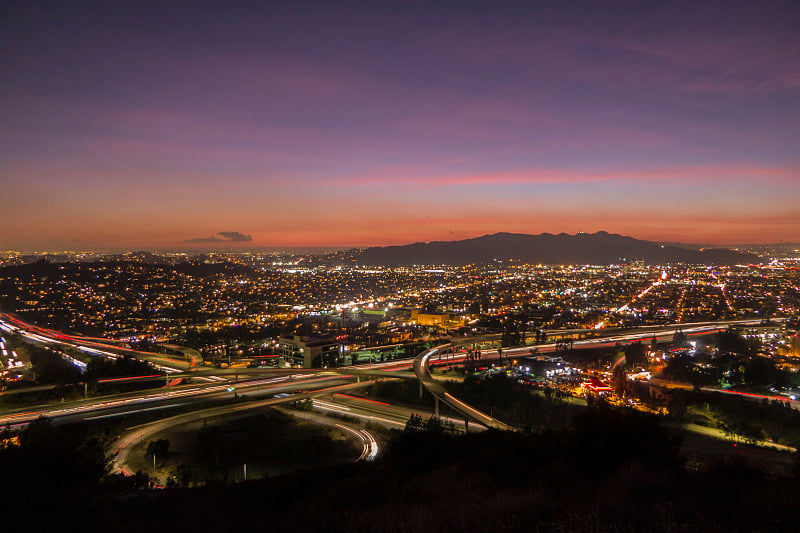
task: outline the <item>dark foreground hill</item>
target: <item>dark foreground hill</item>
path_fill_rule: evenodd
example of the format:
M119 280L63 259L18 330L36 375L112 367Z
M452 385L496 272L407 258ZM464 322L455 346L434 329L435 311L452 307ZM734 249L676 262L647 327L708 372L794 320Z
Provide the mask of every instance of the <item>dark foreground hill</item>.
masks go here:
M396 246L368 248L355 257L357 263L368 265L392 265L437 264L460 265L472 263L514 259L534 264L590 264L601 265L617 263L623 260L643 260L649 264L683 263L694 264L726 265L755 263L761 261L757 255L725 249L694 250L672 245L665 245L601 231L593 234L580 233L575 235L545 233L538 235L500 233L459 241L440 241Z
M73 449L62 445L65 439L24 439L22 446L0 451L0 461L9 482L0 485L2 501L15 503L3 520L8 530L36 531L191 532L216 531L381 532L434 531L438 533L504 531L613 532L709 532L792 531L800 519L797 498L800 482L797 476L771 477L746 465L758 451L753 448L726 446L730 459L699 470L685 468L677 452L681 440L654 417L635 412L617 413L598 408L575 418L572 429L531 434L487 432L459 436L429 432L406 432L393 437L376 462L312 468L243 483L216 483L197 488L145 490L127 486L134 478L118 478L97 483L104 470L86 468L102 458L102 446Z

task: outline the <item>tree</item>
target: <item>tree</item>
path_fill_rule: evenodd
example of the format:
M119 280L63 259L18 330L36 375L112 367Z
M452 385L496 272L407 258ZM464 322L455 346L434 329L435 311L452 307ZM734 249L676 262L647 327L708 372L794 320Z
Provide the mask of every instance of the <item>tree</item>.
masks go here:
M161 438L149 442L146 448L145 455L146 458L150 458L155 456L165 458L167 457L169 453L170 441L165 438Z
M675 347L679 348L683 348L687 346L688 342L688 338L684 332L679 329L674 334L672 343Z
M774 363L771 359L756 356L748 359L744 365L744 379L748 384L765 385L779 381L781 372L776 368Z
M127 478L131 488L140 490L149 488L151 486L151 482L150 478L148 474L139 470L134 475Z
M626 364L628 367L643 366L646 364L645 347L641 342L635 342L626 346L624 351L626 360Z
M764 439L764 433L762 429L756 426L746 422L743 422L738 425L738 432L744 439L748 444L753 445L757 444L757 442Z
M412 413L407 422L405 429L406 432L419 432L425 430L425 422L421 416L415 413Z
M538 342L541 344L546 343L547 339L547 333L543 330L539 330L540 337Z
M195 479L195 471L193 467L187 464L182 463L172 472L172 476L167 481L169 487L170 481L173 486L180 487L188 487Z
M687 405L683 398L675 397L670 400L667 404L667 411L670 416L678 420L682 420L685 416L687 412Z
M717 337L717 344L718 348L721 353L733 353L741 355L751 355L752 353L751 348L745 338L732 328L729 328L727 331L719 333Z
M294 402L294 406L297 410L304 411L311 411L313 408L313 401L310 397L305 399L301 399Z
M450 421L436 416L431 416L425 423L424 429L428 432L441 435L444 434L452 434L456 433L454 424Z
M514 320L505 320L504 330L501 336L501 347L510 347L517 346L521 344L522 337L517 324Z
M623 366L619 365L613 369L612 383L615 393L618 397L622 398L627 390L627 375Z
M688 356L678 355L668 359L666 366L662 372L662 376L667 379L677 381L691 381L693 374Z

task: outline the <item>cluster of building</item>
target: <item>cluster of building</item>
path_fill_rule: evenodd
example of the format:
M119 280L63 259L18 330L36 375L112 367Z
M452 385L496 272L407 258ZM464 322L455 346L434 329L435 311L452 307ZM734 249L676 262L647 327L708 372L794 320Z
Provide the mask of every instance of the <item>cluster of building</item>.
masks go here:
M767 264L723 268L679 265L659 267L636 262L607 266L549 266L512 263L455 267L388 267L342 266L307 255L283 256L267 254L208 254L202 255L134 253L103 258L82 257L66 262L25 262L19 257L6 258L18 263L0 267L0 310L17 313L30 322L69 332L121 339L172 340L181 345L193 331L211 333L200 350L216 356L273 354L284 355L287 361L307 365L342 361L361 348L427 340L440 335L511 332L521 338L545 329L601 328L772 316L794 316L800 313L800 277L797 259L780 259ZM231 334L231 329L254 331L246 340Z

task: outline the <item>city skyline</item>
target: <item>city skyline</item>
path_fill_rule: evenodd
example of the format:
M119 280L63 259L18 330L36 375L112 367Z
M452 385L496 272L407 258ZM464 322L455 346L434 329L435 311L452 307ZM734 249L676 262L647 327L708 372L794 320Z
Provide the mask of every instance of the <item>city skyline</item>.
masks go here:
M797 149L800 127L800 49L795 32L800 15L797 4L776 1L758 5L630 3L609 12L588 1L548 8L518 4L497 7L478 3L328 6L312 3L219 9L211 3L62 5L38 10L23 4L9 6L3 18L4 70L12 75L0 90L4 102L0 177L5 199L0 249L110 249L218 247L358 247L468 238L499 232L538 234L606 231L654 241L724 244L796 241L800 231L800 160Z

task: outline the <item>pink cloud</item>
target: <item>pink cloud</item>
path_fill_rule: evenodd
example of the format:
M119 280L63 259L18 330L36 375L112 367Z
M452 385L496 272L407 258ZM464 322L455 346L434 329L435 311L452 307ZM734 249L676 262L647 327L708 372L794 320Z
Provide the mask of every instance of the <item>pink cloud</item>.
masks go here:
M386 185L410 187L435 187L492 184L524 184L547 183L560 184L602 182L637 181L641 180L686 182L765 179L774 182L796 185L800 179L800 168L780 167L724 166L687 166L669 168L594 172L539 168L468 174L458 174L444 175L433 172L427 175L413 174L405 174L402 170L391 172L386 175L375 175L355 177L345 180L350 185Z

